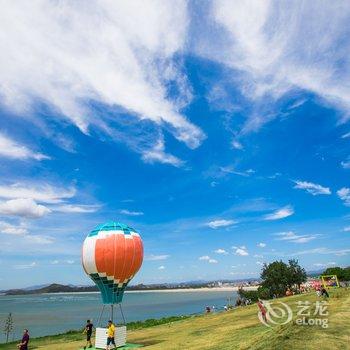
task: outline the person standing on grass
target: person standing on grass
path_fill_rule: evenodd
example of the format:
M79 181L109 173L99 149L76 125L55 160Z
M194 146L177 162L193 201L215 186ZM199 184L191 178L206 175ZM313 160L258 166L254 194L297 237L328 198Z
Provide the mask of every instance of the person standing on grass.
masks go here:
M87 322L83 333L86 333L86 345L84 346L84 350L88 347L88 348L92 348L91 338L93 329L93 324L89 321L91 320L87 320Z
M324 288L326 287L322 287L321 292L321 296L328 298L329 298L329 295L326 289Z
M24 331L22 339L20 343L16 345L19 350L28 350L29 336L28 329L24 329Z
M258 299L257 306L258 304L259 309L264 321L267 322L266 311L265 306L263 304L261 299Z
M116 345L115 344L115 339L114 341L115 333L115 327L111 319L109 322L108 320L107 335L107 343L106 350L114 349ZM110 346L114 345L113 346L113 347Z

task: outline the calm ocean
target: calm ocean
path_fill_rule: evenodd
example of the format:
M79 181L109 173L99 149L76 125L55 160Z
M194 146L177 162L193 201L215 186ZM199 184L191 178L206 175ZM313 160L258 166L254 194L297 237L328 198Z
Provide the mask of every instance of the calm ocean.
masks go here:
M22 334L23 328L28 328L32 337L61 333L69 330L83 328L85 320L89 318L97 323L102 307L99 294L75 294L54 294L19 296L0 296L0 326L2 330L5 319L9 312L13 313L15 333L10 337L16 339ZM206 306L214 306L218 310L222 310L229 297L233 303L238 293L223 291L198 291L196 292L132 292L124 294L123 309L127 322L169 316L203 313ZM0 332L0 342L4 342L4 334ZM106 310L104 320L106 321L109 316ZM117 321L121 320L119 312L117 312Z

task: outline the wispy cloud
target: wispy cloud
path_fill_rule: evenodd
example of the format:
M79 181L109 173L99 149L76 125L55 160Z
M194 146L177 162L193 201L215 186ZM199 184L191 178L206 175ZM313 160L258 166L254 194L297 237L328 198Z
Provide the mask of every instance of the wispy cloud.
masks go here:
M33 218L38 218L43 216L51 212L50 209L42 205L36 203L33 199L27 198L19 198L17 199L13 199L6 201L0 203L0 214L9 215L13 215L22 217Z
M140 216L144 215L144 213L140 211L130 211L126 209L122 209L121 211L120 209L120 214L126 215L129 216Z
M40 153L35 152L13 140L7 136L6 136L0 132L0 157L12 158L21 160L32 159L38 160L49 159L50 157Z
M334 249L322 247L317 247L319 248L315 248L307 250L299 251L288 255L293 256L295 256L313 254L327 254L339 256L342 256L350 254L350 249Z
M252 104L244 130L245 132L258 129L267 122L278 116L276 104L284 95L296 89L312 92L345 113L345 117L350 104L350 93L348 75L342 72L348 71L350 65L346 53L349 48L349 43L343 39L347 34L350 11L345 2L335 6L326 2L320 4L313 2L283 4L267 1L252 1L235 3L233 12L231 0L221 0L212 3L209 18L216 22L215 26L207 25L206 39L199 40L197 50L201 55L221 63L233 70L230 80L240 85L242 93ZM328 18L332 18L332 25L329 25Z
M210 227L210 228L214 229L231 226L237 223L238 222L234 220L218 219L216 220L211 221L207 223L206 222L206 226Z
M15 269L29 269L33 268L37 266L37 263L36 262L32 262L32 263L25 264L21 264L15 265L12 267Z
M262 248L266 247L266 243L263 243L261 242L256 245L261 248Z
M314 263L313 265L317 267L322 267L333 266L337 264L334 262L328 262L326 263Z
M22 224L17 226L9 223L8 222L0 221L0 233L12 235L24 235L28 233L28 229L23 225Z
M300 181L294 181L296 185L293 187L296 189L302 189L311 194L315 196L316 195L330 195L331 193L330 189L328 187L324 187L318 184L310 183L312 182Z
M338 197L342 200L345 206L350 206L350 188L349 188L344 187L337 191L337 193Z
M49 208L57 212L68 213L93 213L99 210L101 206L100 205L96 205L68 204L61 204L63 205L52 206Z
M114 135L119 132L116 126L125 115L129 115L127 123L135 125L134 135L112 138L117 142L139 139L140 129L136 127L143 123L143 131L158 135L163 128L170 132L179 140L191 148L198 147L205 136L200 129L189 121L181 111L192 99L191 89L180 63L175 57L184 49L187 38L186 34L189 22L186 1L178 1L177 3L156 1L148 3L146 17L143 7L138 7L131 3L95 2L87 6L81 6L82 2L73 3L68 3L63 7L56 3L49 4L40 2L31 5L12 3L2 11L1 22L1 29L6 35L1 38L0 46L8 48L2 54L2 69L0 69L0 90L4 103L17 114L30 114L31 118L36 118L34 111L36 101L40 101L58 112L57 116L64 122L70 122L86 134L96 128L108 135ZM153 149L140 140L134 150L142 154L144 161L158 161L179 166L181 161L158 148L157 140ZM94 107L97 103L109 109L109 113L101 113ZM176 96L169 97L169 85L176 92ZM31 60L23 60L27 52L31 53ZM19 21L10 21L14 16ZM79 10L79 19L75 14ZM36 25L31 25L34 18Z
M145 261L154 261L165 260L169 258L171 256L169 255L164 254L160 255L156 255L150 254L152 255L149 255L145 257Z
M237 255L242 256L248 256L249 254L246 247L244 246L240 246L238 247L236 246L231 247L234 249L234 253Z
M272 213L265 215L263 219L268 221L279 220L290 216L294 214L294 209L289 205L277 210Z
M277 240L290 241L288 242L299 243L306 243L310 241L314 240L320 236L318 235L298 235L293 232L294 231L289 231L287 232L283 232L277 233L274 235L278 236Z
M163 270L166 268L164 267L166 266L162 265L158 267L158 270Z
M0 185L0 198L13 199L26 198L30 198L36 201L44 203L49 203L53 204L62 202L63 200L68 199L74 197L76 193L76 189L72 187L65 188L53 186L45 182L32 182L34 183L26 182L18 182L11 184L6 185L4 184Z

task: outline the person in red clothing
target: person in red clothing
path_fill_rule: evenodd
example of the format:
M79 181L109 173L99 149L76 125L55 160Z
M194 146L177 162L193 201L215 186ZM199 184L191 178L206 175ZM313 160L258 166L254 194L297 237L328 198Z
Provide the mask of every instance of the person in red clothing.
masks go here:
M29 336L28 330L26 329L24 329L24 331L23 336L21 341L17 346L19 350L28 350Z
M260 298L257 303L258 306L263 318L266 323L267 321L266 314L266 310Z

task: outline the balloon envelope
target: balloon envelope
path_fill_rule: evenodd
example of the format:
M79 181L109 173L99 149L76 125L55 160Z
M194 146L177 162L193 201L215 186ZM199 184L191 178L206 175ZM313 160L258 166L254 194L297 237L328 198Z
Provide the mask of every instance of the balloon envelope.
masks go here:
M86 238L83 244L82 259L83 267L85 271L98 287L101 293L104 304L114 304L122 301L124 291L127 285L137 272L141 266L143 259L143 246L142 241L138 233L132 228L126 225L116 222L108 222L104 224L97 226Z

